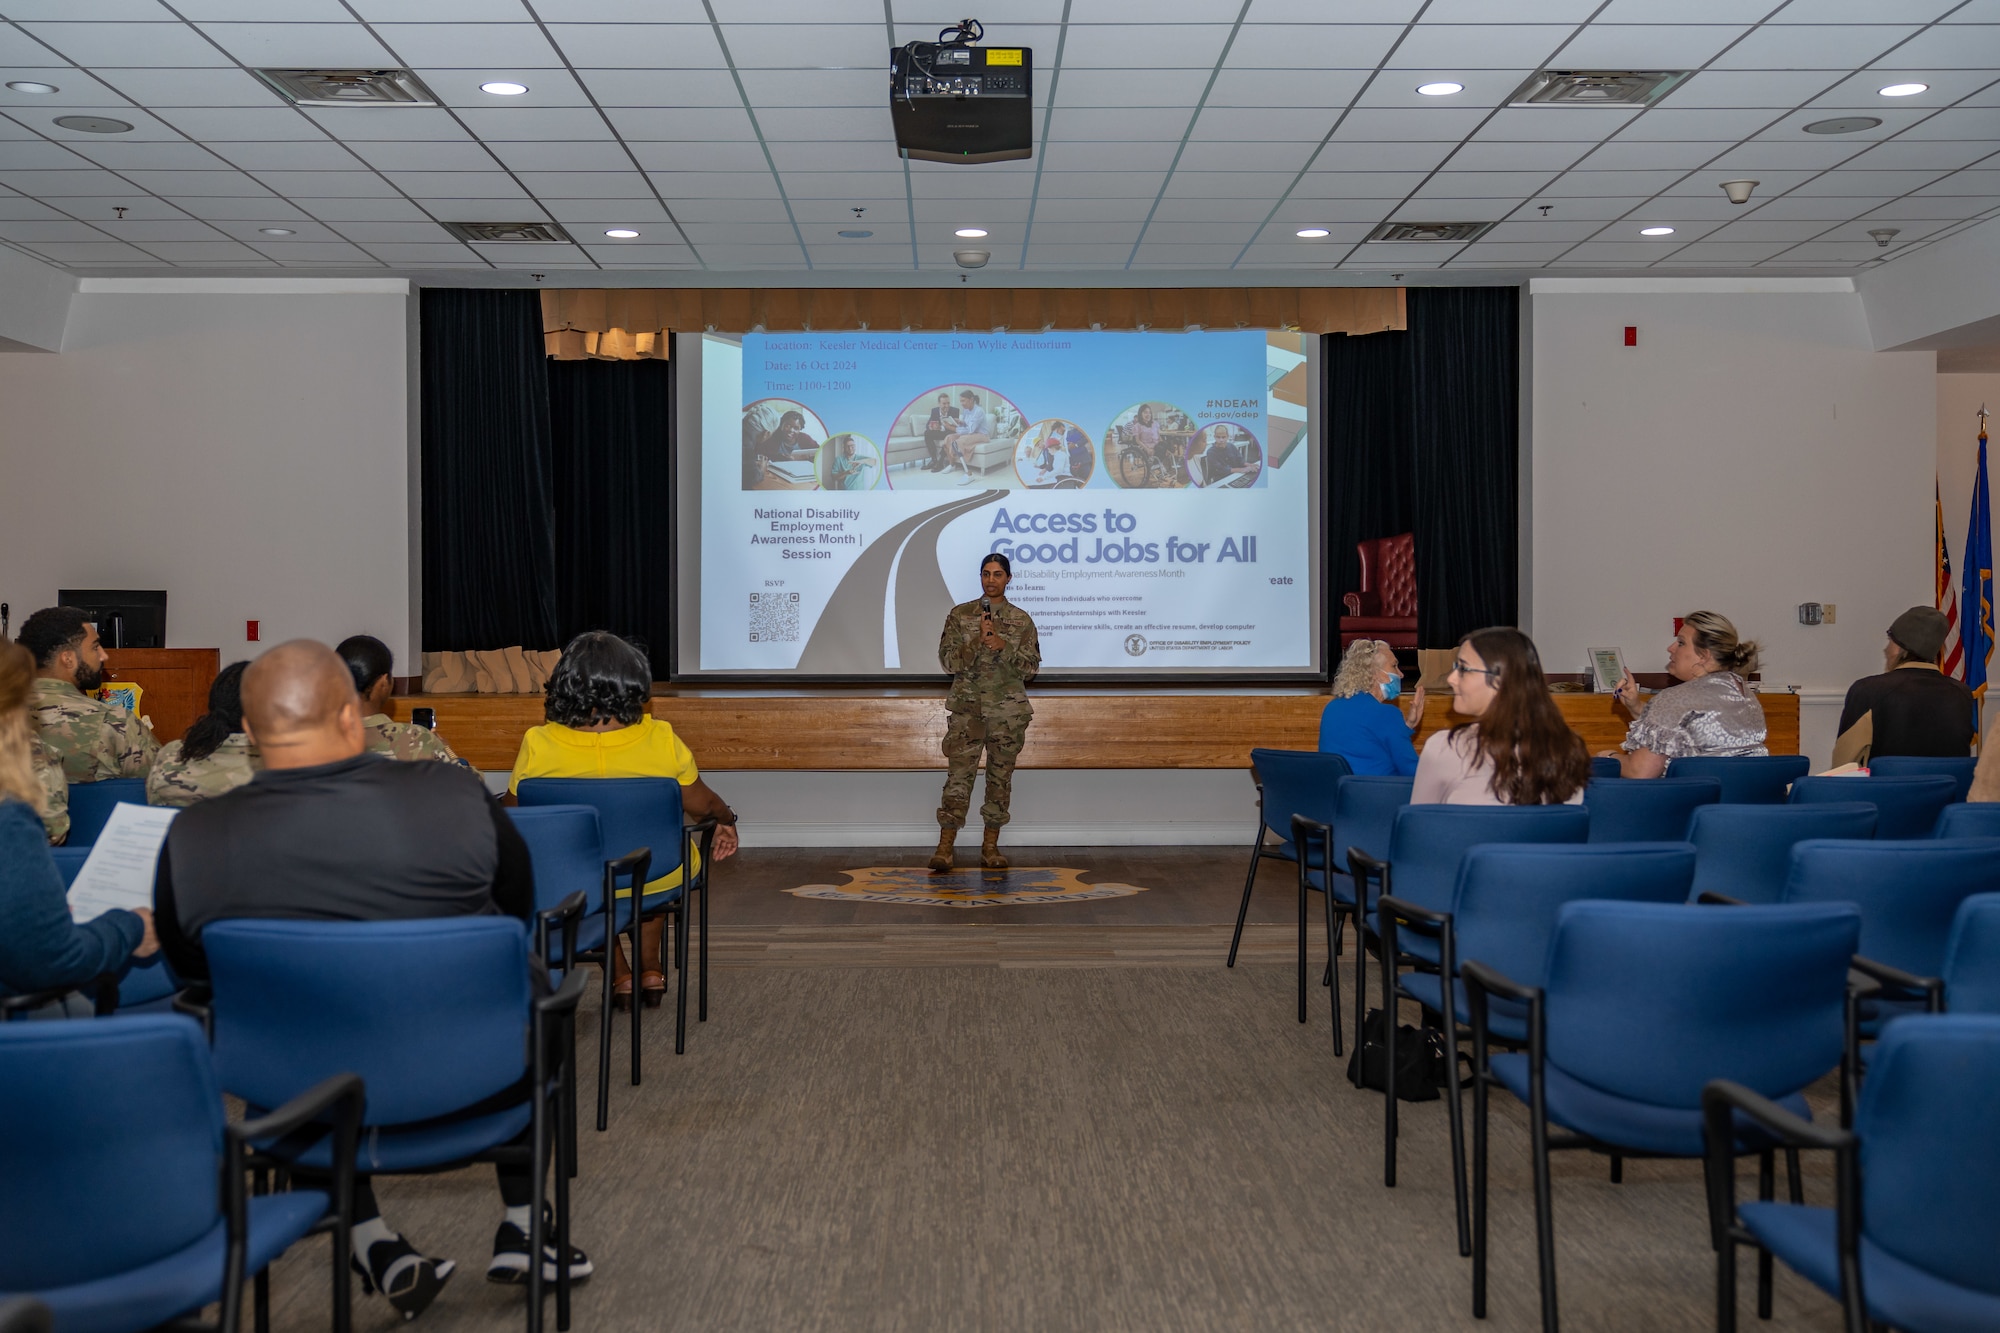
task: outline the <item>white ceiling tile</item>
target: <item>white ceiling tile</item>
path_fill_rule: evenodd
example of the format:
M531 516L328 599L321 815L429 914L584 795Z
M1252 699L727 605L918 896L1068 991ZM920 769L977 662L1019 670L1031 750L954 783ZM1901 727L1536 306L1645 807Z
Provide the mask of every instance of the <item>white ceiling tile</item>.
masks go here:
M701 247L702 260L712 267L724 267L740 269L752 269L760 267L785 268L804 267L804 259L800 247L795 242L789 245L718 245Z
M1303 169L1313 152L1313 145L1299 143L1209 142L1191 142L1183 150L1178 169L1200 171L1297 171ZM1104 144L1107 156L1151 148L1155 145L1122 144ZM1153 164L1142 156L1135 164L1142 167Z
M480 110L468 109L457 113L465 126L483 141L558 140L576 142L607 139L611 136L603 118L592 108L497 108ZM365 113L384 120L402 113L371 111Z
M1462 171L1446 169L1431 177L1421 189L1420 194L1471 199L1522 199L1534 193L1555 175L1549 171L1504 172L1500 171Z
M416 203L407 199L369 198L302 198L292 200L305 213L312 217L335 223L354 221L416 221L426 218L425 210ZM243 217L246 213L226 213L218 211L199 213L205 217Z
M359 163L347 147L328 141L292 141L288 142L210 142L207 147L232 165L243 170L354 170Z
M1913 26L1865 25L1827 25L1782 27L1773 25L1754 31L1715 61L1719 69L1853 69L1873 61L1917 30Z
M519 183L536 199L564 199L651 200L656 197L650 183L644 174L634 169L620 172L518 172Z
M1232 172L1179 170L1168 177L1167 190L1168 196L1185 197L1207 195L1217 197L1228 195L1253 198L1273 198L1294 180L1294 172Z
M1990 196L1975 198L1920 195L1898 200L1878 203L1865 210L1869 216L1884 219L1962 219L1981 215L1996 206L2000 201ZM1859 210L1853 216L1861 215Z
M1235 257L1241 246L1241 241L1222 243L1155 243L1149 238L1142 243L1133 264L1170 264L1225 268Z
M1055 89L1054 104L1059 110L1075 107L1126 108L1193 108L1201 99L1201 80L1164 76L1147 69L1067 71ZM1217 79L1217 91L1232 76L1226 72ZM1305 77L1280 74L1271 77L1280 80ZM1239 101L1224 104L1244 105Z
M829 200L845 203L858 202L865 198L878 197L901 189L904 180L898 172L825 172L792 171L784 173L784 190L793 198ZM988 189L1004 189L1010 194L1017 192L1004 182L998 184L988 178L978 183ZM985 197L981 188L960 192L959 198L973 199ZM920 186L915 192L920 199L925 192Z
M29 35L46 44L77 65L142 67L165 66L194 67L227 65L229 60L195 30L182 23L96 23L54 22L23 24ZM20 63L0 52L8 63Z
M205 222L194 220L177 220L135 221L127 220L98 224L102 233L130 243L143 245L158 241L217 240L219 233L227 234L227 228L220 228ZM253 233L255 227L247 227Z
M306 172L266 171L255 173L255 178L280 196L345 197L391 197L397 192L383 177L372 171L352 170L336 172ZM158 192L189 194L200 192L190 189L163 189ZM218 191L214 193L248 193L248 191Z
M758 121L766 137L775 141L838 140L874 140L888 136L892 129L888 111L885 107L868 109L812 108L772 108L759 110ZM742 136L729 135L724 137L752 137L747 115L738 112L743 132Z
M0 239L22 243L74 241L101 242L107 239L105 233L86 223L64 220L42 220L38 221L0 221Z
M1838 195L1881 194L1900 196L1931 182L1944 173L1939 170L1864 170L1843 168L1814 178L1797 186L1800 193Z
M1714 165L1719 169L1828 169L1847 161L1877 142L1876 132L1838 136L1815 136L1777 131L1772 134L1745 141L1721 156Z
M461 263L474 257L468 248L457 243L420 243L397 242L368 244L367 249L385 263L421 265L435 263Z
M570 107L590 105L590 97L569 71L557 69L496 69L491 67L456 69L419 66L414 71L446 106L468 108L553 106ZM500 98L482 90L481 84L503 75L528 87L527 93Z
M1453 267L1511 266L1519 264L1537 264L1558 258L1572 247L1566 242L1499 242L1482 239L1461 251L1454 261Z
M1826 91L1837 77L1833 72L1816 70L1703 70L1673 89L1660 104L1660 109L1685 110L1708 108L1755 108L1790 109Z
M1179 147L1175 142L1052 142L1042 160L1048 171L1077 172L1097 170L1120 171L1164 172L1172 163Z
M0 66L37 68L70 67L73 62L53 50L46 44L14 28L0 26Z
M1564 258L1568 261L1581 262L1593 260L1610 261L1625 261L1637 264L1649 263L1665 257L1679 247L1673 238L1660 238L1659 243L1619 240L1603 240L1583 243L1573 248Z
M1596 170L1662 169L1693 170L1718 157L1732 146L1730 141L1713 142L1649 141L1620 139L1601 146L1576 165L1583 169Z
M209 197L170 196L161 200L139 200L127 215L136 218L168 218L191 216L212 221L230 220L281 221L302 219L305 215L295 203L271 196L259 197ZM107 199L93 201L75 200L66 202L66 210L80 216L111 217L111 205L122 201ZM96 204L99 213L93 215L82 205Z
M347 191L323 190L324 194L344 193L363 196L388 196L399 192L414 197L509 200L527 198L526 191L505 172L397 172L357 173ZM290 195L303 194L312 183L301 181L279 192Z
M194 139L201 140L257 141L324 140L326 136L312 121L298 111L288 108L228 108L222 109L183 108L162 111L162 119Z
M634 69L653 71L685 69L721 69L726 65L711 24L628 23L551 25L551 36L570 63L583 70ZM654 74L656 86L667 81Z
M781 172L800 171L835 172L857 171L870 172L900 171L900 161L894 141L886 137L875 141L829 142L776 141L767 143L773 165Z
M34 198L46 198L65 195L82 196L128 194L135 188L121 177L102 170L82 169L56 171L0 170L0 185Z
M1929 22L1948 15L1968 14L1979 9L1988 0L1975 0L1969 5L1963 5L1963 0L1898 0L1894 6L1886 6L1874 0L1791 0L1769 20L1779 24L1802 24L1849 23L1864 24Z
M71 144L78 154L99 166L121 172L137 169L170 170L226 170L236 165L221 159L201 146L189 143L163 142ZM5 160L15 144L0 144L0 160Z
M1559 177L1539 192L1544 196L1618 196L1647 195L1667 188L1678 180L1681 173L1673 171L1605 171L1573 170Z
M270 106L282 104L270 88L246 72L230 68L207 68L199 69L99 69L96 77L138 104L153 108L185 106Z
M1914 193L1923 197L2000 196L2000 170L1978 170L1953 173L1923 187Z
M1443 161L1454 145L1442 143L1418 143L1348 142L1338 138L1325 146L1311 164L1314 171L1429 171Z
M661 70L583 69L578 74L592 97L607 108L632 108L742 106L742 96L733 77L724 69L703 70L695 69Z
M612 243L584 246L585 252L598 263L608 268L628 268L645 267L657 264L692 264L696 262L695 253L686 245L646 244L633 242L624 244Z
M443 220L462 222L518 222L547 220L543 211L533 203L516 200L481 198L456 198L439 196L416 198L410 201L414 211L407 216L418 217L427 215ZM317 216L329 216L324 210L314 209ZM396 201L381 200L372 202L388 204ZM354 201L358 205L371 201Z
M1398 25L1318 24L1274 24L1243 27L1230 47L1225 67L1234 70L1260 69L1371 70L1378 65L1404 30Z
M321 239L344 239L359 244L373 245L385 243L459 244L445 231L433 222L341 222L338 228L309 224L300 228L299 240L303 242ZM251 223L221 223L222 229L252 241L265 240Z
M483 68L499 73L545 69L562 63L536 24L520 23L377 23L376 35L402 63L408 67Z
M1572 24L1423 24L1410 33L1386 63L1388 69L1438 68L1447 67L1477 69L1514 68L1540 68L1572 36Z
M479 171L496 169L495 157L483 146L471 141L452 142L408 141L404 142L356 142L349 145L353 153L369 166L381 170L424 171Z
M1340 119L1338 134L1341 140L1412 141L1460 141L1479 127L1488 113L1478 108L1405 109L1401 108L1355 108Z
M18 80L55 84L58 90L54 93L26 94L0 86L0 110L31 117L46 114L50 108L66 109L77 106L105 106L126 100L120 92L103 81L103 71L88 73L81 70L0 65L0 83Z
M646 22L706 23L707 15L701 0L535 0L535 10L545 23Z
M1107 222L1081 222L1038 220L1034 224L1031 240L1037 245L1082 243L1131 245L1138 237L1142 220L1136 219ZM1155 221L1153 228L1171 227L1179 224L1162 223Z
M1914 69L1899 67L1882 67L1854 73L1838 80L1830 90L1816 99L1808 106L1882 117L1887 123L1898 124L1966 98L1969 105L1984 105L1982 90L1989 87L1992 77L1985 71ZM1928 91L1913 96L1891 99L1880 96L1879 88L1908 80L1929 84Z
M1841 221L1870 212L1889 202L1886 196L1819 196L1792 194L1760 204L1744 219L1817 221L1823 223Z
M470 249L484 257L505 266L518 268L593 267L580 247L532 243L473 244Z
M2000 67L2000 23L1941 26L1919 33L1883 57L1903 67L1960 70L1993 70Z
M1692 69L1707 63L1749 29L1745 23L1724 24L1618 25L1594 23L1565 46L1550 63L1562 68L1663 69Z
M160 258L172 261L234 262L247 260L256 261L266 257L240 242L225 240L207 241L182 241L150 243L143 247Z
M723 24L722 37L731 58L739 69L847 68L871 70L885 86L890 46L880 21L870 24Z
M154 260L144 251L118 242L105 241L101 242L54 242L40 243L27 248L37 255L61 262L93 262L102 260L125 259Z
M778 220L754 223L709 223L691 222L683 224L683 229L692 243L698 246L713 244L729 245L792 244L797 239L794 229L780 214Z
M548 140L520 142L490 142L487 146L505 167L515 171L594 172L625 172L634 170L632 159L621 145L607 141L570 142Z
M20 140L0 143L0 170L84 170L102 163L96 163L77 154L58 144L37 140Z
M1992 141L1935 140L1905 140L1899 139L1878 145L1851 160L1851 167L1843 166L1842 170L1913 170L1930 168L1949 169L1971 166L1992 155L2000 146Z
M1387 199L1399 200L1420 186L1426 177L1423 172L1358 172L1322 169L1307 171L1293 191L1294 196L1302 199L1321 198Z
M1327 238L1301 238L1296 236L1297 223L1275 221L1257 232L1256 241L1259 246L1274 245L1289 246L1300 254L1361 243L1373 228L1373 222L1327 223L1325 229L1331 233ZM1241 243L1242 233L1240 229L1234 234Z
M47 109L39 116L16 109L10 112L13 119L51 139L65 141L103 142L106 136L62 127L54 123L55 113L100 115L120 119L132 125L133 130L116 135L118 142L177 141L183 137L163 121L135 108L117 105L99 106L75 106Z
M1502 108L1473 135L1478 141L1558 141L1573 142L1605 139L1617 133L1641 114L1636 109L1559 106L1540 106L1524 108Z
M1211 69L1217 62L1230 32L1229 24L1104 25L1070 25L1063 55L1064 70L1095 69L1123 71L1181 69ZM1174 76L1157 74L1152 77L1166 79Z
M6 18L17 21L70 19L78 21L116 22L172 21L176 16L155 0L8 0L5 11Z
M1037 201L1035 211L1036 226L1038 231L1042 222L1129 222L1135 224L1144 218L1145 204L1141 201L1119 198L1055 198L1043 197ZM1162 211L1175 204L1183 206L1231 207L1230 201L1170 201L1161 202Z
M467 131L451 112L440 109L418 108L316 108L304 109L301 115L333 137L343 140L388 141L392 140L463 141L468 138ZM531 111L524 109L518 115L569 116L577 113L566 110ZM495 138L539 137L501 133ZM591 137L585 133L555 137Z
M1448 166L1454 171L1539 171L1546 175L1573 165L1596 145L1585 143L1545 142L1481 142L1464 143L1449 159Z
M667 211L655 198L611 201L550 199L542 201L546 210L556 221L568 226L584 228L594 224L599 229L617 226L671 227Z
M1736 140L1756 133L1780 118L1779 112L1762 108L1740 109L1693 109L1683 110L1661 108L1648 111L1632 120L1618 136L1622 140Z
M625 108L608 110L606 114L616 132L628 142L651 141L690 141L713 142L755 140L757 134L748 114L739 103L735 106L713 107L683 107L649 110ZM885 110L855 113L887 124L888 116ZM814 109L813 114L842 114L836 109Z
M1445 263L1455 252L1465 248L1460 244L1431 242L1421 243L1369 242L1359 248L1352 262L1371 265L1385 265L1407 263L1414 265Z
M902 197L840 200L802 199L794 196L791 200L793 215L802 225L813 223L863 228L906 226L910 210ZM1025 220L1029 208L1024 200L982 201L981 210L996 209L996 215L1013 220ZM734 217L750 221L748 209L731 215L714 210L700 215L702 220L716 221ZM857 206L866 209L863 218L857 220L850 211ZM928 201L919 201L919 208L937 207ZM720 201L704 201L712 204Z
M1875 258L1880 254L1880 250L1871 240L1860 239L1852 241L1820 240L1800 244L1786 253L1786 258L1801 260L1834 260L1863 261Z
M1309 199L1293 196L1277 209L1276 220L1298 225L1344 222L1378 223L1397 205L1398 201L1378 199Z
M647 171L713 172L768 172L769 168L761 146L754 142L663 141L659 142L634 142L629 145L633 155Z
M1712 168L1660 187L1673 196L1693 196L1712 200L1723 197L1720 187L1721 182L1732 177L1739 168L1726 172ZM1756 197L1765 200L1771 199L1812 179L1819 173L1815 170L1772 170L1759 167L1754 177L1760 182ZM1832 193L1851 193L1855 191L1832 191Z
M778 195L776 180L768 170L751 172L649 171L649 178L670 208L680 198L768 199L776 202Z
M469 24L524 22L532 18L521 0L354 0L353 9L362 19L376 23L416 22Z
M740 71L740 78L753 106L880 106L886 104L886 75L880 71L846 70L782 70L748 69Z
M1500 222L1477 244L1525 242L1570 244L1589 239L1604 227L1605 219L1562 219L1541 217L1530 213L1527 218Z
M394 62L387 51L359 23L223 23L202 24L200 30L242 64L253 67L363 67ZM212 59L179 61L102 60L101 64L180 64L227 63L203 42Z
M1179 142L1187 133L1191 114L1187 108L1135 107L1056 107L1048 124L1050 142L1115 140L1135 143L1158 142ZM1201 122L1208 122L1211 116L1221 117L1214 123L1219 126L1227 123L1230 130L1247 129L1256 119L1270 120L1269 111L1216 110L1212 107L1202 113ZM1199 122L1194 137L1237 137L1233 134L1204 135ZM1229 117L1247 117L1247 121L1228 122Z
M1042 178L1041 197L1044 202L1057 199L1151 199L1156 196L1165 178L1164 173L1139 171L1100 171L1096 172L1048 172Z
M1905 140L1930 139L2000 140L2000 108L1986 107L1967 107L1940 111L1904 130L1899 137Z

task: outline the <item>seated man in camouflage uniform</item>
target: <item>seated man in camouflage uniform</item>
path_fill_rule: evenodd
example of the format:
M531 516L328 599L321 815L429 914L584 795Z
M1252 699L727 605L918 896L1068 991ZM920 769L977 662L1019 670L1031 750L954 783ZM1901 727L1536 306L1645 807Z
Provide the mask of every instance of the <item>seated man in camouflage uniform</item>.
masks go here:
M933 871L951 870L955 835L968 813L972 780L984 750L986 765L985 796L981 811L985 826L980 865L989 869L1005 869L1009 864L996 845L1001 827L1008 823L1012 774L1032 713L1024 685L1038 673L1040 662L1038 632L1030 616L1003 596L1012 574L1009 558L996 553L985 556L979 571L984 598L954 607L948 615L938 648L941 665L953 678L947 701L949 723L942 749L950 767L937 817L942 831L937 849L928 864Z
M208 712L191 726L184 737L163 747L147 780L147 801L154 806L186 807L223 794L246 784L263 767L258 752L244 729L241 700L241 678L250 663L241 660L224 668L208 691Z
M399 761L440 760L470 767L442 738L428 728L411 723L399 723L388 717L387 708L393 692L393 656L387 646L372 636L356 635L343 640L334 651L347 665L363 707L366 750L387 755Z
M124 707L88 696L108 679L112 667L88 613L77 608L58 607L39 610L24 621L17 641L34 655L38 673L30 706L37 733L70 785L115 778L147 776L160 746L147 726Z

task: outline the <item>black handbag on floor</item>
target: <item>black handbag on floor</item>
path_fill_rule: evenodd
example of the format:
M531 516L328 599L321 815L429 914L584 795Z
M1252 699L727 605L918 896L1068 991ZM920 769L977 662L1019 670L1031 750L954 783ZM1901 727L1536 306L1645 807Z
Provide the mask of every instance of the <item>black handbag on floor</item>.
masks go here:
M1404 1024L1397 1027L1396 1093L1398 1100L1418 1102L1437 1100L1446 1078L1444 1047L1441 1034ZM1369 1009L1363 1024L1363 1043L1348 1057L1347 1078L1354 1086L1379 1091L1386 1089L1385 1068L1386 1015L1382 1009Z

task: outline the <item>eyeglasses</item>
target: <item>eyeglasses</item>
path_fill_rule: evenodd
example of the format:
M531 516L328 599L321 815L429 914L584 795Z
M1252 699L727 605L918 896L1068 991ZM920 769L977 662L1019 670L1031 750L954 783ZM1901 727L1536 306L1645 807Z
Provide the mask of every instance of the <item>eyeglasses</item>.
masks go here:
M1464 675L1477 674L1492 678L1498 676L1498 669L1486 667L1470 667L1460 659L1454 659L1451 669L1451 673Z

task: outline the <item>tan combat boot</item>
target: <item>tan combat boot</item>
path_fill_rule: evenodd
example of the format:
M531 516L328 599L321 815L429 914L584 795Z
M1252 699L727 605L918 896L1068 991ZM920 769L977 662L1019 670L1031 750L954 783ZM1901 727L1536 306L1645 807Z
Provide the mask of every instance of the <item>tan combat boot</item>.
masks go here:
M957 829L950 827L942 827L937 848L927 865L932 872L949 872L953 866L953 849Z
M981 849L980 860L982 868L992 870L1003 870L1008 868L1009 863L1006 857L999 851L998 844L1000 828L992 826L986 826Z

